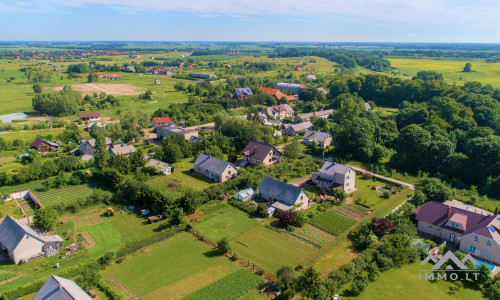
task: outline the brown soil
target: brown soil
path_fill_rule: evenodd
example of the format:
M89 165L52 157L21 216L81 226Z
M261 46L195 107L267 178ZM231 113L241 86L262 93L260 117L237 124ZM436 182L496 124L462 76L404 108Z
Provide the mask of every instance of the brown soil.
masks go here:
M85 238L86 242L84 242L84 247L87 249L94 247L96 244L95 240L86 232L84 231L85 232L80 232L84 238Z
M108 95L139 95L142 91L142 89L132 85L128 84L120 84L98 83L85 83L81 84L73 84L72 87L75 91L79 91L83 92L83 96L88 95L92 96L95 91L98 95L102 92L104 92ZM62 90L63 86L53 88L53 90L58 91Z

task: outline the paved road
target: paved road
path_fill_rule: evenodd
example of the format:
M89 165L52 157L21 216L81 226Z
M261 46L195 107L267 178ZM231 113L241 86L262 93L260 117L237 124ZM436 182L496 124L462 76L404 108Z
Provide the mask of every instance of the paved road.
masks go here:
M357 167L351 166L355 171L359 171L359 172L372 174L372 176L385 180L389 182L395 183L397 184L406 186L414 190L416 189L416 186L412 184L408 183L398 180L382 175L374 173L370 171ZM321 162L323 162L323 160L321 158L313 157L313 160Z
M300 179L290 183L291 184L295 186L299 187L305 183L312 178L312 176L308 176L308 177Z

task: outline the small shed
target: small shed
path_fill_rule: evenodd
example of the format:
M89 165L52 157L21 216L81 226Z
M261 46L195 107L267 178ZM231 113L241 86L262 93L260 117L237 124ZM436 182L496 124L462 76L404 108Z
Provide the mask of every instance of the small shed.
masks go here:
M149 209L144 209L142 210L141 211L141 215L144 216L148 215L150 213Z
M276 211L276 208L274 207L269 207L267 211L267 213L269 217L273 215Z
M255 191L251 188L249 188L235 193L234 198L243 202L247 201L251 199L255 196Z

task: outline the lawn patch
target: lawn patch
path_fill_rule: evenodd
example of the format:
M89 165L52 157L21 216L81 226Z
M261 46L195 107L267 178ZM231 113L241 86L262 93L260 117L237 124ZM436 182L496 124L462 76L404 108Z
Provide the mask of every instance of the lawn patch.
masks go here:
M199 232L207 239L212 242L215 242L224 237L226 237L231 240L237 237L257 225L259 223L255 219L251 218L245 213L228 205L224 205L224 210L217 210L217 214L210 215L204 217L193 226L194 230Z
M306 264L309 258L313 256L317 250L310 246L284 233L279 233L262 226L257 226L244 233L237 238L231 241L231 245L233 249L241 258L250 260L250 263L254 263L259 267L268 271L274 273L284 265L290 265L293 267Z
M88 250L90 254L100 254L105 252L110 251L124 244L120 232L116 228L111 222L106 222L98 224L79 228L78 231L86 231L92 238L96 242L96 246Z
M193 300L206 298L209 299L236 299L255 288L265 281L260 276L243 269L241 269L201 289L185 298L187 300Z
M337 213L332 211L329 211L316 216L309 223L323 230L336 236L339 235L350 227L355 224L355 221Z

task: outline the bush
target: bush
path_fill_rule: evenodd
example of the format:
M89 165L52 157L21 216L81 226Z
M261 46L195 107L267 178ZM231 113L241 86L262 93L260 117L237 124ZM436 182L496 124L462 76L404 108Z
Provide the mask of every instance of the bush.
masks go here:
M389 199L391 196L391 192L389 191L384 191L382 197L385 199Z
M230 252L231 251L231 247L227 238L225 237L223 238L217 242L217 251L221 254L225 254Z
M290 225L285 229L290 232L294 232L296 229L296 227L292 225Z

